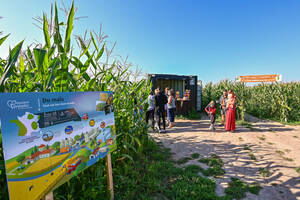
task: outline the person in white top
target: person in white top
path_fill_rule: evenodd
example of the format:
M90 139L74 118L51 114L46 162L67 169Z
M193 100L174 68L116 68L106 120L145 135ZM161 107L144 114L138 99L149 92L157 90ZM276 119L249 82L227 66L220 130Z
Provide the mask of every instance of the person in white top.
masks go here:
M168 115L170 123L168 128L170 128L174 127L175 123L175 112L176 106L175 101L176 101L175 97L175 93L173 89L172 89L168 91L169 95L168 93L168 101L167 105L168 111Z
M155 99L154 94L151 90L151 92L148 97L147 99L148 103L147 101L148 105L148 108L146 112L146 123L149 124L149 119L151 119L152 123L152 128L154 131L154 115L155 103Z

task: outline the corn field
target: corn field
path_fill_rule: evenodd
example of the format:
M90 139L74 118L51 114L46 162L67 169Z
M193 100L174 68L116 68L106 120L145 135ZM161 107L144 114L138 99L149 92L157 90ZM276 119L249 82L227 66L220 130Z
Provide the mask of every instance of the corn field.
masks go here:
M243 120L246 112L257 117L267 119L272 119L277 120L283 122L300 122L300 82L283 83L263 84L252 86L248 86L243 83L238 83L226 80L220 82L216 84L208 83L203 89L202 97L203 102L203 106L205 106L212 100L218 100L222 94L224 90L233 90L237 98L237 105L238 117Z
M106 37L100 29L99 33L92 31L84 36L78 36L74 37L72 33L74 22L75 10L73 2L64 22L58 20L64 18L59 16L57 3L51 7L51 16L48 18L45 13L40 21L43 32L44 39L41 43L25 48L22 41L9 50L9 55L7 59L0 58L0 92L46 92L91 91L114 91L115 118L117 137L117 144L118 148L112 155L113 166L123 166L134 161L134 157L140 153L143 149L143 144L148 140L147 135L147 126L142 119L144 118L141 106L146 107L144 103L150 91L151 85L147 80L133 81L137 78L127 62L119 59L112 60L112 53L114 46L108 47ZM108 195L106 187L105 167L103 159L100 164L91 167L55 191L55 199L103 199L104 195ZM2 142L0 139L0 182L1 188L0 193L1 199L8 199L5 173L4 160L2 152ZM5 35L5 30L0 37L0 47L10 35ZM75 48L80 50L79 55L75 55ZM77 46L73 46L77 41Z

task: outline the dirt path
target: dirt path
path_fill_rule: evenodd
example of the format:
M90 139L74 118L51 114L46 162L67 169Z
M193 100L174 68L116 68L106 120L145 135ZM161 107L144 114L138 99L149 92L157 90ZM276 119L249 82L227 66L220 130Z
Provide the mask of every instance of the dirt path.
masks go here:
M216 133L208 130L209 124L209 120L199 120L195 121L187 120L177 120L176 127L164 134L153 133L152 135L157 141L161 141L165 147L170 148L173 153L174 159L178 159L191 156L191 154L196 153L200 154L200 158L215 154L219 155L223 161L226 173L224 177L216 180L217 185L216 192L219 195L223 195L229 181L231 177L237 177L248 183L257 182L263 187L258 196L248 193L245 199L274 200L289 200L300 199L300 174L296 172L295 167L300 167L300 126L288 126L273 122L262 122L252 123L251 129L237 125L237 131L234 133L228 133L223 131L223 127L217 127ZM263 177L259 172L259 168L266 168L269 172L269 177ZM201 165L197 160L191 160L184 165L194 164ZM252 160L249 155L251 151L257 160Z

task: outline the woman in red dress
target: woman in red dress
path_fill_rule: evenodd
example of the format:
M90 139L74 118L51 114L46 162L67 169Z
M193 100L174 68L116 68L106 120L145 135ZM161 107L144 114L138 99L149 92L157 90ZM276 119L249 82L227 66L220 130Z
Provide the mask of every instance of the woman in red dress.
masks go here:
M235 103L236 99L233 92L231 91L229 91L227 104L226 109L227 107L226 118L225 130L228 131L234 132L235 130Z

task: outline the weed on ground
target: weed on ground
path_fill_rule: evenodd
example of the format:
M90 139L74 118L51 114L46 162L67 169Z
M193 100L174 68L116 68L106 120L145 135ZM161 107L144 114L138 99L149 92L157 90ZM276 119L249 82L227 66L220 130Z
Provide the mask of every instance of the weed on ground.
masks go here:
M182 158L176 161L177 164L181 165L186 163L190 160L191 160L193 159L189 157L186 157Z
M205 164L209 166L209 168L205 170L203 168L202 171L201 171L203 175L207 176L211 176L216 177L221 176L225 174L225 170L223 168L223 162L220 157L214 154L209 157L205 158L202 158L199 160L198 161Z
M259 168L258 173L264 178L271 176L270 175L270 173L268 169L266 168Z
M235 199L241 199L245 197L246 197L246 192L249 192L258 195L261 188L261 186L257 183L248 184L242 181L237 178L231 178L231 182L228 183L228 188L225 189L225 194Z
M257 160L255 155L251 152L247 154L249 155L249 156L251 160L257 161L255 160Z
M190 156L194 159L198 159L200 155L198 153L194 153Z
M264 135L260 136L259 135L258 139L264 141L266 139Z

